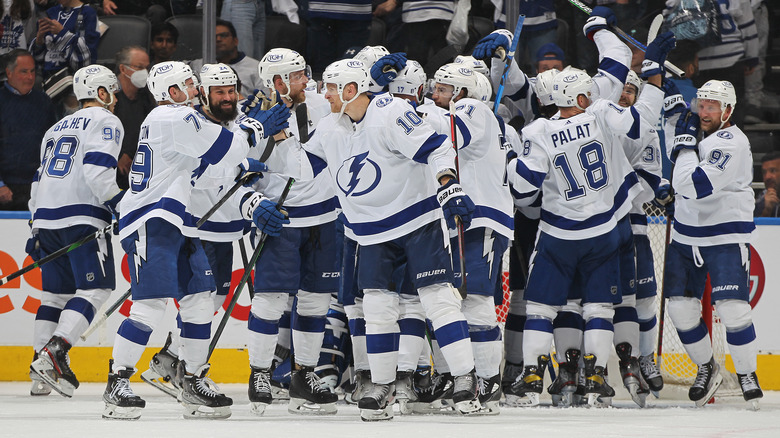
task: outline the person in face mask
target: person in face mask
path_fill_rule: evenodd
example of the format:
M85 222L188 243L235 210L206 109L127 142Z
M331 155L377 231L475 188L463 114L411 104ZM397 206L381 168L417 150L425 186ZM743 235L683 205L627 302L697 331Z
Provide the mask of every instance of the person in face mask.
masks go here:
M117 182L120 188L128 189L128 174L136 151L140 127L147 114L156 106L154 99L146 87L146 82L150 61L147 53L143 48L136 46L125 46L116 55L116 73L121 89L116 94L117 101L115 115L121 120L125 130L117 171Z

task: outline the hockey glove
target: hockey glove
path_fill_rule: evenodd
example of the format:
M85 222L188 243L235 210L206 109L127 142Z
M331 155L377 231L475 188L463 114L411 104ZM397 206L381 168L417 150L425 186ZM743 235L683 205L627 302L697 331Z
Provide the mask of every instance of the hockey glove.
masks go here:
M459 217L464 229L470 225L475 206L471 199L464 192L458 181L453 178L438 189L437 199L440 204L443 211L448 228L453 229L457 227L455 218Z
M661 182L655 192L655 197L652 204L666 211L666 214L673 215L674 211L674 193L668 180L662 178Z
M657 74L664 75L664 68L663 66L670 51L675 47L676 41L674 34L671 32L666 32L659 35L646 47L645 58L642 64L641 78L646 79Z
M611 26L615 26L617 23L617 19L613 11L609 8L605 6L596 6L592 11L588 19L583 27L583 32L586 37L592 41L596 32L600 30L607 29Z
M30 255L33 261L37 261L41 259L44 255L40 245L38 234L37 233L27 240L25 247L25 252Z
M700 120L699 116L688 109L686 109L680 116L675 127L675 136L673 140L673 147L670 153L669 160L674 163L677 157L682 150L694 150L698 155L698 138L700 126Z
M375 83L380 86L385 87L397 77L398 73L406 67L407 61L406 53L400 52L386 55L379 59L371 68L371 76Z
M241 108L241 112L245 114L260 103L260 98L257 96L262 96L263 94L259 89L255 89L250 95L246 96Z
M501 29L493 32L480 40L475 47L472 54L476 59L485 60L489 59L496 55L496 51L500 48L506 53L508 50L513 36L511 32L505 29Z
M263 172L268 172L268 167L265 163L255 159L249 158L245 158L238 166L240 172L234 181L238 181L244 178L247 174L251 174L244 182L244 187L252 187L259 179L263 177Z
M665 96L664 101L664 114L666 118L669 118L676 114L683 112L688 107L681 93L673 80L664 78L663 83L663 88Z
M289 224L290 222L285 211L277 208L275 203L257 193L252 193L244 196L241 205L241 211L244 218L252 221L257 227L259 231L270 236L278 236L280 233L284 224Z

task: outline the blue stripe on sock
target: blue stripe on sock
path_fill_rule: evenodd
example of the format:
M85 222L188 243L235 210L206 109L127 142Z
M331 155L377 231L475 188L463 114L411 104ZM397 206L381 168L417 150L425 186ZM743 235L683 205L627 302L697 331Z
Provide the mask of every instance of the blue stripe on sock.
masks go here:
M753 324L749 325L749 326L737 331L731 332L727 330L726 334L727 340L728 345L740 346L745 345L755 340L756 336L755 329Z
M128 318L123 321L118 330L117 334L122 337L134 343L145 346L147 344L152 333L152 328Z
M564 312L559 312L553 323L553 328L568 328L580 330L584 330L584 326L585 326L583 317L577 313L566 311Z
M448 345L464 339L469 339L468 324L463 320L452 322L441 327L435 331L437 340L440 348L443 348Z
M472 342L484 342L501 341L501 333L500 328L497 326L493 328L488 330L469 331L470 338Z
M553 322L546 318L530 318L526 320L525 328L524 326L525 331L532 330L549 333L553 333Z
M511 313L507 315L505 325L505 329L508 330L518 332L523 332L527 317L523 315L516 315Z
M256 317L250 312L248 323L248 329L253 332L268 335L274 335L278 334L280 325L278 321L274 321L262 319Z
M366 334L366 343L367 353L372 354L378 354L398 351L399 345L400 333L395 333L373 334Z
M610 320L602 318L594 318L586 322L585 326L585 330L601 330L614 331L614 327L612 322Z
M690 330L686 331L677 330L680 340L685 344L692 344L697 342L703 339L708 335L708 330L702 319L697 326Z
M628 322L638 322L638 317L637 313L636 308L632 307L617 307L614 309L615 315L614 313L613 323Z
M403 318L398 321L399 326L401 334L404 335L416 336L421 338L425 336L425 332L426 326L425 321L419 319L409 318Z
M95 312L94 306L87 300L83 298L79 297L74 297L69 300L63 310L69 310L77 312L83 315L90 324L94 318Z
M293 329L300 332L317 333L324 333L327 319L325 316L303 316L296 313L294 320Z
M649 331L655 327L657 323L657 319L654 315L653 318L647 321L640 321L639 324L640 330L641 332L645 332Z
M289 312L284 312L278 323L279 328L282 328L287 329L291 328L291 313Z
M357 319L350 319L348 322L351 336L365 336L366 334L365 321L362 317Z
M58 323L59 319L62 309L55 308L50 306L41 305L37 311L35 319L38 320L50 321L51 322Z
M211 322L203 324L196 324L194 323L182 322L181 335L182 338L193 339L206 340L210 339L211 333Z

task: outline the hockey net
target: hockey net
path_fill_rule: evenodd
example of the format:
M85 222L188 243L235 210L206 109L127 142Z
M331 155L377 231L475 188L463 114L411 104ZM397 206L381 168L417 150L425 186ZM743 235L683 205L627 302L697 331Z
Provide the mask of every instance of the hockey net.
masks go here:
M670 318L667 313L663 319L662 354L660 365L665 384L670 385L689 386L693 384L698 369L688 356ZM720 366L724 381L718 392L719 396L737 396L742 394L735 374L726 368L727 355L726 336L725 326L721 323L710 303L709 296L709 280L703 303L703 312L702 316L708 328L712 342L714 358ZM649 203L644 206L648 219L648 236L653 254L655 271L659 295L663 282L663 274L665 254L667 226L664 212L659 208ZM503 327L508 313L511 291L509 287L508 252L503 257L502 285L504 297L503 305L495 306L499 323ZM657 320L661 322L661 300L657 300Z

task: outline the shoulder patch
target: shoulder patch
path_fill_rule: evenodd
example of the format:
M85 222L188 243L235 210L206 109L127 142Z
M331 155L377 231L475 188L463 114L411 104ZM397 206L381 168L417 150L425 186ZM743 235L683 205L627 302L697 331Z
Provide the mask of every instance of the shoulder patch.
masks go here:
M720 138L722 138L728 140L733 138L733 136L730 132L726 131L719 131L716 135Z
M384 96L382 97L377 99L376 102L376 106L380 108L386 106L393 101L393 97L391 96Z

